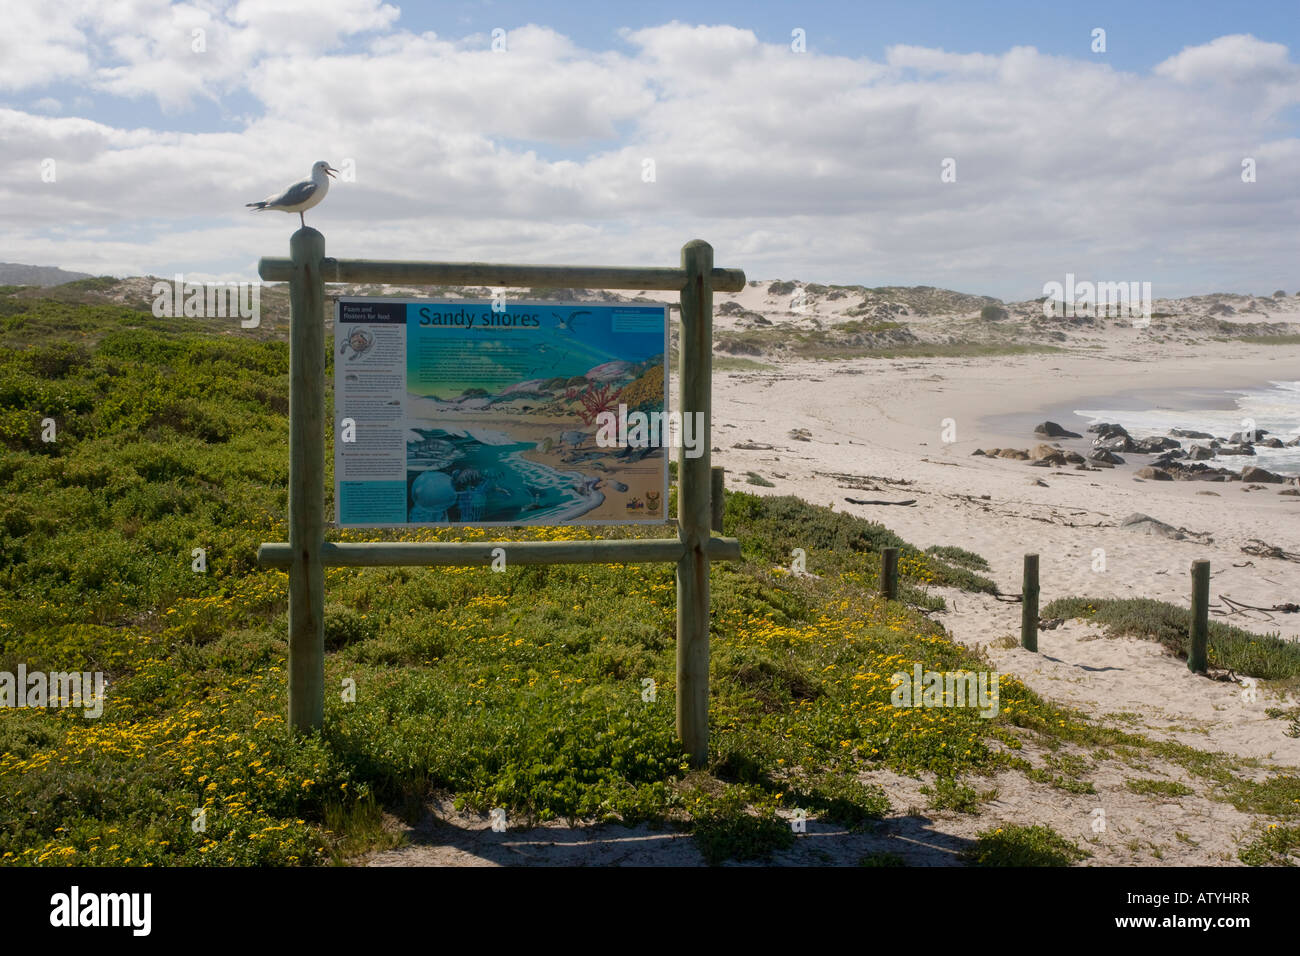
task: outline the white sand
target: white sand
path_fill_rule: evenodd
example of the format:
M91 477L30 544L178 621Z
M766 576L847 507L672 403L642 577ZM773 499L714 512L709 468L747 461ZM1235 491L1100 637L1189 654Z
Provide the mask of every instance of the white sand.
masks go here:
M1222 594L1255 607L1300 601L1300 564L1243 554L1241 545L1259 538L1290 551L1300 551L1300 497L1279 495L1280 485L1247 492L1242 483L1134 481L1131 468L1097 471L1031 467L1024 461L970 456L975 447L1032 448L1043 440L1031 434L1032 420L1022 435L998 434L980 423L986 417L1068 402L1140 381L1146 389L1208 383L1216 374L1226 386L1285 377L1265 355L1245 357L1229 369L1197 368L1179 359L1154 360L1122 374L1093 360L1056 355L971 360L859 361L785 366L780 373L734 373L715 375L713 462L728 469L728 486L757 493L791 494L883 523L916 546L957 545L985 556L1002 591L1019 592L1023 553L1039 552L1043 604L1057 596L1144 597L1189 604L1191 561L1208 558L1212 567L1211 600ZM1117 526L1135 511L1214 538L1209 545L1137 534ZM1300 636L1300 613L1236 623L1293 638ZM881 492L854 490L823 473L844 473L911 481L907 487L876 482ZM856 506L846 499L918 500L914 507ZM755 471L776 485L768 490L744 482L745 472ZM941 441L942 420L955 420L957 442ZM773 451L741 451L733 446L746 441L776 445ZM787 438L795 427L812 431L812 443ZM1095 549L1104 549L1105 572L1094 571ZM963 628L989 627L980 618L963 623Z

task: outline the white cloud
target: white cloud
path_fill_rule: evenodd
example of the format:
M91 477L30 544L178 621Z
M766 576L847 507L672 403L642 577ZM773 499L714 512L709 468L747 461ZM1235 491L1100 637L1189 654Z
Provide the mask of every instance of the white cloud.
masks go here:
M392 27L400 10L379 0L250 0L233 4L212 0L173 4L163 0L46 0L6 5L5 30L0 35L0 89L30 89L73 78L118 97L154 97L166 111L179 111L197 97L216 98L241 86L247 70L266 58L316 57L339 46L351 36Z
M64 250L46 261L89 271L231 270L282 250L294 223L282 214L247 215L242 205L306 175L313 160L356 161L357 181L334 185L325 204L309 214L339 256L674 263L681 243L697 234L714 242L723 265L814 281L919 282L1025 296L1066 272L1143 268L1155 280L1232 285L1233 276L1294 270L1300 140L1277 132L1295 95L1296 68L1284 46L1230 36L1179 52L1148 74L1122 73L1095 59L1047 56L1028 46L999 53L954 53L911 46L890 47L884 62L793 51L737 27L676 24L622 33L625 50L586 51L552 29L532 24L508 30L507 53L493 53L488 34L454 40L396 30L394 8L365 0L244 6L164 5L137 0L123 13L100 8L87 48L109 51L84 69L87 86L117 95L154 96L171 108L238 89L261 106L238 132L179 133L0 109L0 202L17 224L0 232L0 260L31 260L37 250ZM273 38L322 5L336 18L279 47ZM208 24L206 59L192 57L185 41L192 24ZM39 183L39 162L48 156L59 162L58 184ZM1258 183L1239 181L1243 155L1258 158ZM956 159L958 182L940 183L940 162ZM655 160L656 182L641 181L644 158Z
M1206 44L1190 47L1158 64L1153 70L1157 75L1166 76L1181 83L1295 83L1300 77L1300 68L1290 61L1288 48L1282 44L1262 41L1248 34L1222 36Z
M943 50L906 45L893 45L886 50L886 61L890 66L902 69L911 69L928 73L951 73L988 74L996 72L1004 60L998 56L979 53L963 54L949 53Z
M66 0L50 0L46 3L5 4L3 28L0 32L0 90L21 90L40 87L57 80L82 77L89 73L90 67L86 36L79 26L76 4Z
M493 53L488 45L467 49L430 35L387 38L363 55L270 59L250 75L249 87L265 106L267 119L290 123L319 122L308 110L320 110L323 120L362 131L369 125L386 124L385 135L422 136L467 132L473 135L564 143L615 135L618 124L631 120L653 104L654 96L644 85L645 69L616 55L578 56L551 31L529 26L509 32L507 53Z
M289 54L315 54L334 48L346 37L354 34L385 29L396 21L400 13L397 7L374 0L241 0L229 13L229 19L249 36L261 38L260 46L265 50Z

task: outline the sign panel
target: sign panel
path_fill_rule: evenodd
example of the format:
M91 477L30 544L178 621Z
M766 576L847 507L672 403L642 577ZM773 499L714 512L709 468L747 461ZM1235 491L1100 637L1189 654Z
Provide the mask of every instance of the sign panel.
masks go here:
M486 300L423 300L380 298L338 298L334 326L335 398L335 484L337 525L351 527L483 525L658 523L666 520L668 476L666 428L638 430L638 422L666 423L668 310L665 305L497 302Z

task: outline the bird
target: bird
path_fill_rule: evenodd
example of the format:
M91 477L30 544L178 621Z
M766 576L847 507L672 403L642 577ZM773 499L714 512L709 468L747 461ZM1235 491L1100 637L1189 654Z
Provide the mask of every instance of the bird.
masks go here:
M591 314L587 311L575 311L566 318L557 313L553 312L553 316L557 319L556 332L565 332L571 334L575 333L572 324L577 317Z
M301 225L305 228L304 212L321 202L327 193L329 186L329 177L338 171L325 161L318 161L313 165L310 179L298 182L288 187L280 193L261 201L245 204L255 211L267 209L277 209L289 213L297 212L300 216Z

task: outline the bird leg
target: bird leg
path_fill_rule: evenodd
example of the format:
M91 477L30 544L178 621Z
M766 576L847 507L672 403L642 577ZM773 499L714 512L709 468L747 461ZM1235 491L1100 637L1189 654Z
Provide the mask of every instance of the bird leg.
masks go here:
M304 227L305 229L305 217L304 219L303 214L300 210L300 223L303 229Z

